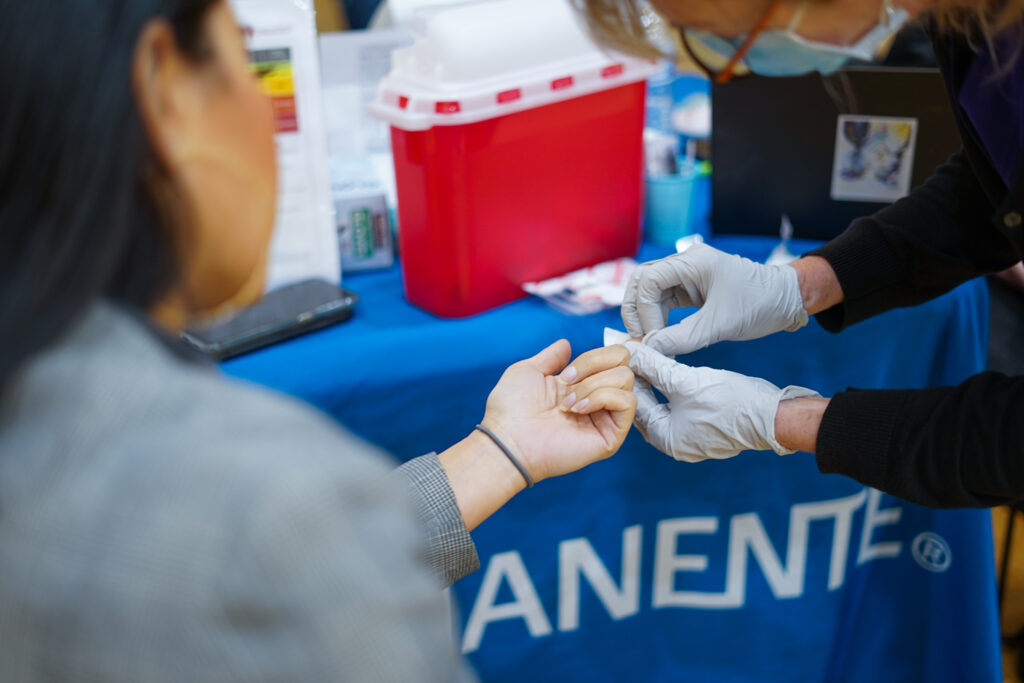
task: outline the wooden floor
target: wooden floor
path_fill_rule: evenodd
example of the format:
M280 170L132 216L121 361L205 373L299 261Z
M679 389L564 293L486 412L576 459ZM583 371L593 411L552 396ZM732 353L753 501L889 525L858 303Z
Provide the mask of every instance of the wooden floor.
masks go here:
M1018 633L1024 626L1024 515L1018 513L1013 536L1013 547L1011 551L1011 562L1008 570L1009 578L1002 617L1002 630L1004 634ZM1008 509L998 508L993 511L993 525L996 554L996 566L998 572L1002 561L1002 553L1008 518ZM1004 681L1011 683L1023 683L1016 673L1018 652L1004 648L1003 662L1004 666Z

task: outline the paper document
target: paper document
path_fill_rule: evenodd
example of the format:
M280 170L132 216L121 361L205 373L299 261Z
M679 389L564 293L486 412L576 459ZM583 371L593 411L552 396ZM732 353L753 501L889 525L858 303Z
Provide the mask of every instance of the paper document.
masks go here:
M333 161L348 165L365 162L370 168L363 178L372 178L383 186L389 207L397 207L397 192L391 150L390 125L370 115L369 106L376 96L380 80L390 72L392 51L412 44L412 35L404 28L375 31L347 31L320 35L320 52L323 77L323 95L329 157ZM332 180L337 184L338 176L332 173Z
M351 31L323 34L319 39L323 81L323 93L329 154L332 158L378 154L386 155L390 164L390 129L388 124L370 115L369 107L375 98L380 80L390 72L392 51L412 44L412 35L402 28L380 31Z
M275 116L279 177L277 216L268 269L268 290L317 276L333 283L341 282L339 250L332 205L319 71L319 58L312 5L302 0L232 0L232 7L247 36L251 60L273 105Z

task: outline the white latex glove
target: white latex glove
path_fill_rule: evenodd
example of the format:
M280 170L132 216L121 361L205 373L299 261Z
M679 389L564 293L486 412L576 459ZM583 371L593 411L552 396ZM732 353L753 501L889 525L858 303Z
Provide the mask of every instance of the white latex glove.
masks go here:
M628 283L622 308L622 318L631 338L645 337L645 343L667 355L687 354L723 340L751 340L783 330L794 331L807 324L808 316L803 304L796 271L789 265L768 266L722 252L704 244L696 244L682 253L639 266ZM676 325L666 328L667 315L672 308L696 306L700 309Z
M650 444L676 459L688 462L730 458L746 450L772 450L781 456L792 452L776 441L774 425L779 402L786 399L820 395L812 390L793 386L781 389L764 380L722 370L692 367L678 363L644 344L630 342L626 344L631 353L630 366L636 376L634 387L638 400L635 425ZM651 389L651 384L670 400L668 405L659 403Z

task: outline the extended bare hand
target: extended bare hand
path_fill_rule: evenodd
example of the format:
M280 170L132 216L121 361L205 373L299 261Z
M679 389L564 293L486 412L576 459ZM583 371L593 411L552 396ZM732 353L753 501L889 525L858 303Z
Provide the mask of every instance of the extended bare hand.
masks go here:
M488 398L483 425L495 433L521 461L535 481L572 472L615 453L628 433L636 409L636 398L632 392L634 376L629 367L629 353L623 345L595 349L582 354L570 366L571 348L567 340L560 340L529 359L516 363L508 368Z

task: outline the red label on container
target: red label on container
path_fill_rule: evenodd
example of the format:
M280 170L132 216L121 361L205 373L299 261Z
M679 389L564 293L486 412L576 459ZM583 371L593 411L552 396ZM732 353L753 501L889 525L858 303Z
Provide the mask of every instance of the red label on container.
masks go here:
M518 100L521 98L521 89L511 89L513 90L504 91L497 94L497 103L500 104L506 103Z
M603 68L600 75L604 78L608 78L620 75L624 72L624 64L617 64Z
M561 78L552 81L551 86L551 90L559 90L568 88L572 86L574 82L573 77L569 76Z
M410 99L406 96L398 96L398 105L400 109L406 109Z
M447 114L458 113L461 109L459 101L453 101L451 102L437 102L435 108L436 113L441 114Z

